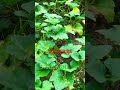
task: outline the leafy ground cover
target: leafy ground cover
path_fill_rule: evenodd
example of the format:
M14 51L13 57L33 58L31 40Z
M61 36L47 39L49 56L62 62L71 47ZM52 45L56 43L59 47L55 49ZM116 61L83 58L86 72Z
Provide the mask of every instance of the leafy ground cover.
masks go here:
M34 31L34 3L36 2L29 0L24 0L26 1L20 0L0 0L0 90L34 90Z
M86 90L119 90L120 88L120 37L119 39L120 31L120 0L86 0L85 3L86 6L84 6L84 1L82 0L38 0L32 1L28 0L24 1L20 0L1 0L0 3L0 90L34 90L34 82L35 84L35 89L38 90L85 90L85 77L86 79ZM85 28L82 22L85 18L86 15L86 21ZM85 62L85 51L86 49L86 65ZM59 50L56 53L50 51ZM35 41L35 53L34 50L34 39ZM73 52L65 52L65 51L71 50ZM35 28L34 26L34 17L35 18ZM86 9L86 14L84 13L84 9ZM86 35L86 44L85 42L85 34ZM86 77L85 74L85 66L86 68ZM34 63L35 65L35 73L34 70ZM35 82L34 79L34 72L35 74ZM33 7L35 2L35 8ZM35 11L35 17L33 16ZM85 49L85 43L87 48ZM34 58L34 53L35 55L35 61ZM34 28L36 29L34 33ZM33 37L35 33L35 38ZM60 52L60 50L64 51Z
M119 90L120 88L120 69L119 71L120 65L120 37L119 39L120 33L120 0L99 0L95 0L89 1L91 0L86 0L86 56L87 56L86 58L88 62L86 65L86 90Z
M85 68L84 64L85 56L85 41L84 30L84 26L82 22L85 18L85 16L82 7L80 10L80 6L81 2L78 0L48 0L36 0L35 5L35 36L36 40L35 47L35 89L38 90L84 90L85 88ZM49 52L52 50L70 50L73 52L61 52L55 53Z

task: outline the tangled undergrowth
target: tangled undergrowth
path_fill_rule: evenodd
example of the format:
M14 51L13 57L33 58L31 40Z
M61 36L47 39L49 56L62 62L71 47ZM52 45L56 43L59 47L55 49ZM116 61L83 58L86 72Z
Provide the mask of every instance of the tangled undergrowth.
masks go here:
M35 89L38 90L84 90L85 88L85 68L84 64L85 56L85 42L84 29L84 25L82 22L85 18L84 12L82 12L82 8L80 11L80 4L79 0L67 0L69 1L63 0L48 0L50 1L44 0L36 0L35 5L35 36L36 40L35 47L35 74ZM55 53L54 50L58 50L59 52ZM69 50L72 52L67 52ZM65 52L60 52L62 51L64 51ZM53 52L50 51L52 50Z

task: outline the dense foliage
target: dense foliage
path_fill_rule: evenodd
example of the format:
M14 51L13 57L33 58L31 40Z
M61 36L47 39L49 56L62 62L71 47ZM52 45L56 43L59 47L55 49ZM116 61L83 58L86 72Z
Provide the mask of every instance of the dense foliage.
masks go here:
M26 0L25 1L21 0L0 0L0 90L34 90L34 3L35 3L34 1Z
M35 5L35 36L36 40L35 47L35 60L36 64L35 65L35 89L38 90L84 90L85 88L84 59L85 61L85 44L84 27L82 24L82 20L84 20L85 19L84 12L82 13L79 6L80 3L79 0L48 0L36 0ZM49 51L51 50L70 50L73 52L59 53L53 53Z
M85 81L86 83L86 90L120 90L120 38L120 0L35 0L35 2L30 0L0 0L0 90L34 90L34 86L36 90L85 90ZM59 52L55 53L50 51L52 50L61 50L65 51L70 50L73 52ZM86 65L85 62L85 50L86 52ZM85 19L86 15L86 23L82 23ZM84 9L87 11L85 15ZM85 34L86 36L86 43L85 40ZM35 17L35 23L33 22ZM35 72L33 71L35 66ZM84 74L86 69L86 75ZM84 24L86 25L84 29ZM35 53L35 58L33 57Z
M120 78L120 69L119 71L120 65L120 37L119 39L120 33L120 17L119 19L120 13L120 0L91 0L86 0L86 54L88 61L88 62L86 65L86 89L89 90L119 90L120 88L119 84Z

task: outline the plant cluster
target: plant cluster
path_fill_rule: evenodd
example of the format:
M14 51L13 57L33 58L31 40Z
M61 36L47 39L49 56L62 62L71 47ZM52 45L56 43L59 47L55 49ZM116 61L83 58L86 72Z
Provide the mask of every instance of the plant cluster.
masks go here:
M48 0L36 0L35 5L35 41L36 39L35 47L35 89L38 90L80 90L84 90L85 88L85 73L84 69L85 51L85 44L84 27L82 24L82 20L86 19L85 18L84 13L82 15L80 12L79 4L79 0ZM50 50L71 50L72 52L55 53L51 53Z
M87 21L87 26L85 27L89 27L91 25L90 22L92 22L92 26L91 28L87 28L86 39L86 54L88 61L88 62L86 65L86 89L89 90L118 90L120 89L119 85L120 75L120 69L119 71L120 65L120 37L119 39L120 31L120 25L117 25L119 21L115 21L120 19L117 19L119 14L118 15L120 9L115 10L115 7L119 8L118 7L115 3L119 0L115 0L115 2L112 0L95 0L89 1L91 0L86 0L86 8L87 15L86 13ZM99 17L100 15L102 18L102 19Z
M29 90L34 89L34 31L33 27L34 21L34 1L26 0L27 1L17 0L1 0L0 3L0 90Z

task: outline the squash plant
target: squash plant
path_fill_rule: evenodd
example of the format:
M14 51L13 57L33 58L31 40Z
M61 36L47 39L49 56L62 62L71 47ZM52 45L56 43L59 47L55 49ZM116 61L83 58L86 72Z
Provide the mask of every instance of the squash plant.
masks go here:
M118 17L116 13L120 11L115 11L115 7L117 7L114 2L118 1L116 0L95 0L89 1L91 0L86 0L86 8L87 26L85 27L89 27L89 25L93 25L90 27L92 28L87 28L86 39L86 53L87 59L86 57L87 62L86 67L86 82L87 82L86 86L86 90L115 90L120 89L119 85L120 75L119 69L118 69L120 65L120 41L119 37L120 33L120 25L116 25L118 24L115 18ZM100 20L100 18L97 18L98 15L105 17ZM107 20L107 24L103 25L105 23L103 19ZM99 21L101 21L102 19L102 22ZM90 29L89 31L87 30ZM90 23L91 21L91 24ZM107 25L109 26L106 26Z
M34 17L34 1L28 0L24 1L20 0L1 0L0 3L0 90L34 90L34 40L34 31L33 27L29 27L32 26L28 23L31 22L33 23L34 21L32 17ZM29 15L30 14L32 15Z
M35 89L38 90L53 90L51 89L60 90L65 90L65 89L69 90L80 89L84 90L85 88L85 74L84 69L85 51L85 44L84 27L82 24L82 20L86 19L83 13L81 16L80 11L79 4L79 0L55 0L48 0L50 1L44 0L36 0L35 5L35 36L36 40L35 47ZM50 50L70 50L73 52L66 52L60 53L62 52L55 53L51 53Z

